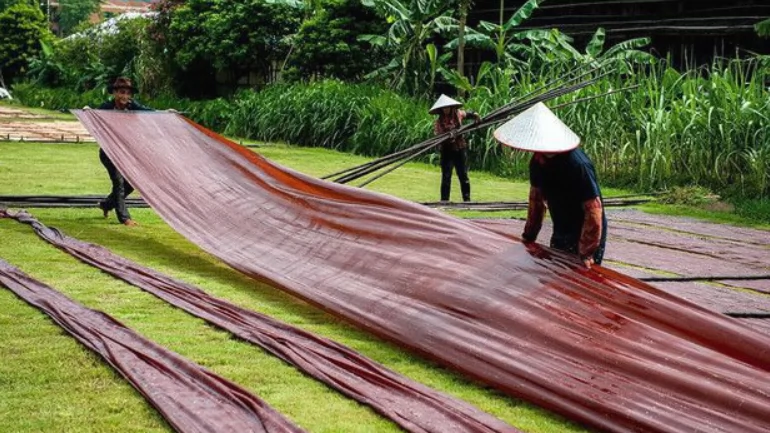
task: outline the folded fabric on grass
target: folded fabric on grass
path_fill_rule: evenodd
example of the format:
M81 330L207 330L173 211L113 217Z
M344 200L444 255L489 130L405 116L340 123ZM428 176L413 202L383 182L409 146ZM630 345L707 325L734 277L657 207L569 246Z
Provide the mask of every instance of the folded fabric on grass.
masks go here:
M770 425L770 339L733 320L601 266L586 272L573 257L535 245L525 246L485 228L397 198L319 180L273 164L256 154L177 115L166 113L139 114L92 110L75 113L150 206L175 230L237 270L266 281L377 334L500 389L600 429L621 432L644 431L767 432Z
M407 431L422 433L470 433L517 432L518 430L462 401L436 391L398 374L342 345L214 297L193 286L121 257L100 246L75 239L54 228L47 227L27 212L5 212L5 216L30 225L41 238L78 259L142 289L185 311L260 347L346 395L369 406L394 421Z
M286 433L304 431L285 418L260 399L237 385L166 349L157 345L134 332L104 313L89 309L75 302L48 286L32 278L0 259L0 286L5 286L26 302L42 311L74 338L103 359L134 386L160 413L176 431L185 433L214 432Z

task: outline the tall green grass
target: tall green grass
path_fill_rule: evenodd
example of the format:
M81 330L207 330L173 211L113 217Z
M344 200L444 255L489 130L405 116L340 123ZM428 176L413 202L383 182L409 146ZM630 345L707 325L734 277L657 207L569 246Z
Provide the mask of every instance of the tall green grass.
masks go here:
M231 135L269 141L284 141L299 145L323 147L366 155L382 155L426 139L432 134L431 119L425 102L406 98L374 86L346 83L331 80L311 84L273 85L260 92L242 92L237 97L231 121L224 133Z
M683 185L699 185L731 196L760 198L770 195L770 94L765 84L770 81L768 68L757 59L746 61L717 61L709 68L680 73L662 63L654 67L638 70L632 75L608 77L578 93L568 95L548 105L554 105L583 97L633 85L640 86L634 90L568 106L557 111L557 115L582 137L583 147L591 156L604 183L648 190ZM499 172L500 168L513 175L526 176L527 170L526 159L517 154L506 155L493 140L489 131L483 140L476 140L476 152L487 156L479 160L483 167ZM468 105L490 107L488 92L474 94ZM513 90L515 97L526 93L534 86L525 76ZM545 82L555 77L540 77L540 81ZM508 159L497 165L497 158Z
M710 68L679 72L663 63L621 76L609 76L579 92L549 103L553 105L633 85L640 86L634 90L568 106L556 113L582 137L583 147L592 158L603 184L647 190L695 184L732 197L761 199L770 196L770 93L766 87L770 69L759 59L744 61L717 61ZM430 102L407 97L370 85L325 81L310 84L272 85L258 92L242 91L231 100L195 101L166 98L146 102L159 108L173 107L212 129L245 138L330 148L370 156L383 155L419 142L431 136L434 117L427 113ZM563 74L564 68L553 68L549 75L534 76L510 70L486 70L465 105L484 114ZM484 133L473 133L470 138L470 163L473 168L508 176L527 177L528 155L503 148L493 140L491 129ZM58 107L55 91L16 86L17 96L32 106ZM60 105L81 105L84 100L62 92Z

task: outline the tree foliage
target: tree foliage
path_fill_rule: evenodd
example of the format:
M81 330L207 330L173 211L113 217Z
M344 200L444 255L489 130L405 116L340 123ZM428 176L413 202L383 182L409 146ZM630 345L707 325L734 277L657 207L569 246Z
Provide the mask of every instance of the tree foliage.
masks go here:
M61 34L66 35L73 33L78 25L89 19L90 15L98 11L99 7L103 0L66 0L65 2L61 2L57 18Z
M297 31L301 17L297 15L294 8L281 4L269 4L264 0L247 0L236 2L225 0L187 0L173 11L166 41L167 47L173 54L178 64L184 69L188 69L201 62L212 65L216 70L229 72L237 79L251 72L256 72L262 77L268 77L275 73L276 67L285 57L289 48L288 37Z
M413 95L431 93L432 75L427 67L431 58L440 58L434 53L430 53L427 48L433 40L443 34L453 34L457 29L457 21L453 16L453 3L445 0L362 0L363 5L373 8L386 17L387 21L390 25L386 35L370 35L363 38L375 46L386 47L394 52L395 56L389 64L375 72L372 77L386 77L394 87Z
M763 37L770 37L770 19L767 19L755 25L755 28L758 34Z
M25 72L31 59L41 51L41 41L50 41L53 36L48 28L48 24L43 13L38 6L31 6L25 2L19 2L0 12L0 63L0 70L6 80L11 81L16 77Z
M304 21L293 41L294 49L290 56L288 78L309 78L324 77L348 80L357 80L386 61L383 50L371 49L368 44L358 39L362 34L384 33L387 25L369 8L363 7L359 0L331 0L322 5L311 17Z

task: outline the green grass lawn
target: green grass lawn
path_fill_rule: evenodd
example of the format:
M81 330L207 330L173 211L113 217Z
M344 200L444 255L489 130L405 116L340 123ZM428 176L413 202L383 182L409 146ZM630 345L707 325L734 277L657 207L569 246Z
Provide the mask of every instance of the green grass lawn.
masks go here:
M251 390L301 426L313 432L395 432L401 429L382 417L249 344L244 343L139 290L79 262L38 239L28 226L0 219L0 257L88 307L104 311L150 339ZM279 290L244 277L185 240L148 209L131 210L140 227L131 228L120 225L113 219L103 219L97 208L91 209L29 209L42 221L80 239L104 245L119 254L193 284L215 295L342 343L418 381L461 398L527 432L576 432L585 430L543 410L473 382L351 326ZM158 414L121 377L64 333L46 317L5 290L0 290L0 430L11 432L136 432L171 431ZM21 194L81 195L107 192L110 184L93 144L70 144L0 143L0 195ZM294 148L274 145L254 149L267 157L308 174L322 175L366 160L361 158L320 149ZM439 176L437 168L421 164L411 164L371 185L373 189L418 201L437 200ZM476 200L524 200L527 185L479 173L471 173Z

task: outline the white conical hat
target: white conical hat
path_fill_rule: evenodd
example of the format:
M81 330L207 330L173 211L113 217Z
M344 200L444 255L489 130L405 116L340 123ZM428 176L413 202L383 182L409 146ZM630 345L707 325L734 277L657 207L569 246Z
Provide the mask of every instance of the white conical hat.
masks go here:
M442 94L430 109L429 112L431 114L439 114L439 109L446 107L459 107L463 105L462 103L451 98L443 94Z
M542 103L538 103L507 122L494 131L494 137L502 144L525 151L549 153L557 153L566 152L579 146L581 138L566 125Z

